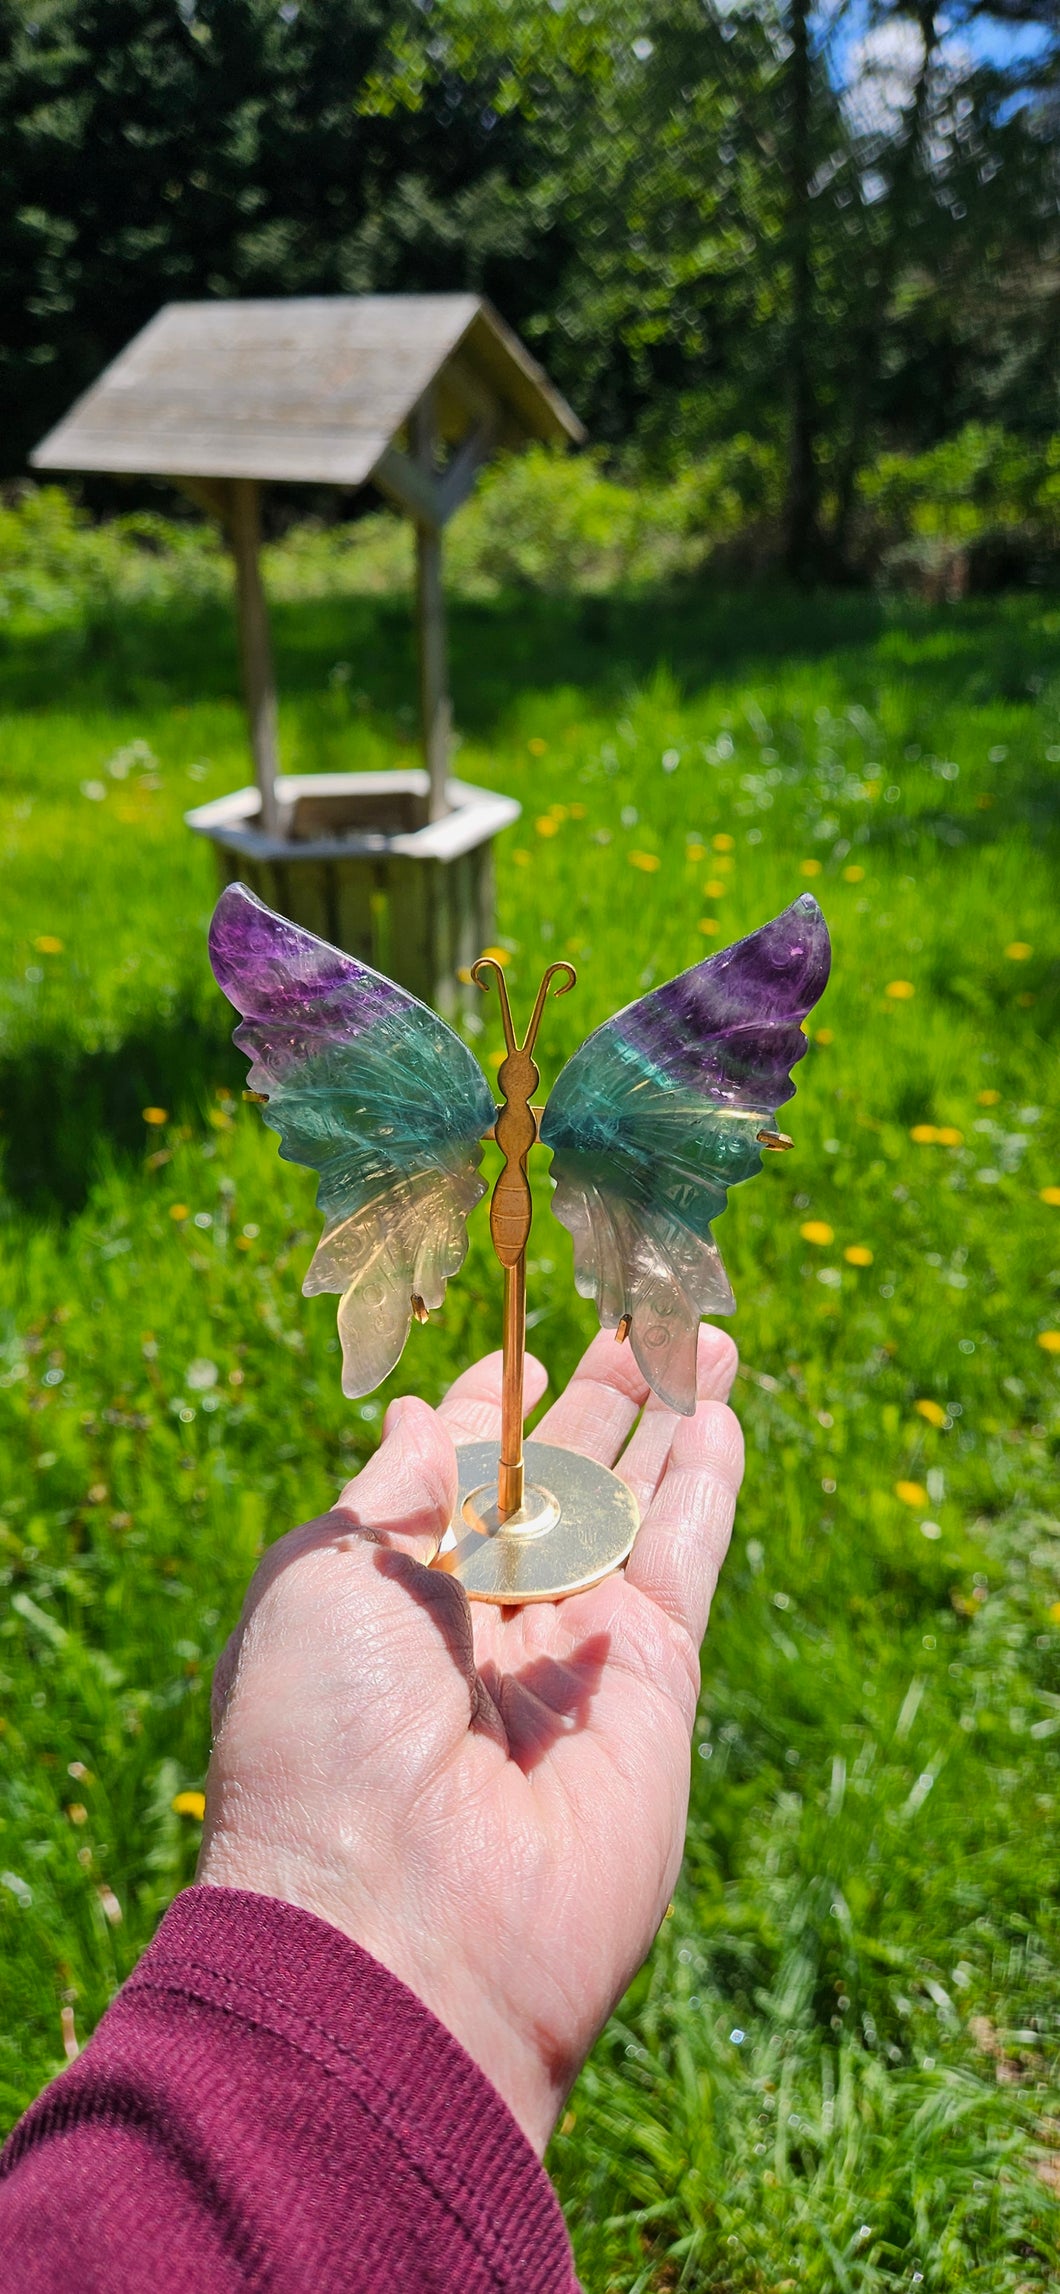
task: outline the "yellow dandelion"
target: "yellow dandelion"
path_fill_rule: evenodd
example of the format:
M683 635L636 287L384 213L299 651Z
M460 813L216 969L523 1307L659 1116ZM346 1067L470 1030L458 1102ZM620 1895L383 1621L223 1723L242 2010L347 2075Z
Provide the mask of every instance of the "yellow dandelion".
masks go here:
M497 1069L501 1066L507 1054L504 1049L491 1051L488 1057L488 1063L492 1068Z
M847 883L854 884L861 882L865 875L865 868L859 864L851 864L843 869L843 878Z
M963 1133L956 1126L940 1126L935 1134L937 1143L951 1148L961 1146L963 1142Z
M630 864L645 873L655 873L661 868L660 858L655 854L639 850L630 852L628 856Z
M548 744L546 740L538 735L529 739L527 745L529 752L535 756L542 756L547 752Z
M800 1235L809 1243L823 1247L831 1244L834 1239L834 1230L828 1223L818 1220L809 1220L800 1226Z
M710 879L705 883L703 888L705 896L714 900L724 897L727 892L727 885L721 879Z
M1038 1333L1037 1344L1050 1354L1060 1354L1060 1330L1047 1330Z
M814 1039L817 1044L826 1047L830 1046L834 1041L834 1032L828 1028L822 1028L817 1031Z
M717 919L710 917L699 920L698 929L704 936L711 937L715 936L719 930L719 925Z
M151 1127L160 1127L168 1121L168 1111L163 1108L149 1105L142 1110L142 1120Z
M507 966L511 960L509 951L497 946L489 946L483 952L483 956L495 962L503 968Z
M1051 1604L1048 1614L1052 1622L1060 1625L1060 1600Z
M1045 1203L1054 1207L1060 1207L1060 1186L1054 1185L1048 1185L1040 1190L1040 1199Z
M195 1790L184 1790L175 1795L171 1804L173 1811L179 1815L187 1816L200 1821L204 1818L206 1804L204 1792Z
M916 992L913 983L901 979L890 982L884 990L887 997L893 1001L906 1001L912 999Z
M580 820L585 818L587 814L587 807L582 803L572 803L569 808L570 818Z
M558 832L559 823L550 815L542 815L535 821L536 833L543 838L549 838L555 836Z
M189 1216L189 1207L179 1202L171 1205L169 1211L170 1218L175 1222L184 1222Z
M979 1091L977 1095L977 1102L980 1106L987 1107L997 1105L1000 1100L1000 1094L998 1090L991 1088L987 1088Z
M462 985L468 985L472 984L472 974L469 966L462 966L458 968L457 975L458 982Z
M935 1400L928 1398L917 1399L914 1406L917 1413L935 1428L940 1429L946 1425L947 1414L944 1408Z
M686 858L691 862L697 864L701 862L706 855L706 847L702 844L697 842L686 846Z
M864 1268L872 1265L874 1254L867 1246L859 1245L850 1245L845 1248L843 1254L845 1261L855 1267Z
M531 853L524 848L518 848L512 851L511 857L513 864L519 867L525 867L531 864Z
M799 863L799 872L803 877L813 878L821 874L822 864L817 858L808 858Z
M911 1507L918 1508L925 1506L928 1502L928 1492L919 1482L900 1480L894 1484L895 1495L905 1504Z
M49 934L43 934L35 938L33 945L38 952L50 955L56 955L63 952L64 944L60 938Z
M729 853L733 851L736 840L730 834L722 832L714 835L712 845L715 852L724 853Z
M551 817L558 822L564 822L568 817L569 809L564 803L556 802L549 806L548 810Z
M1033 952L1031 944L1017 940L1008 944L1004 951L1006 958L1013 961L1023 961L1029 958Z
M918 1144L932 1144L939 1143L940 1135L938 1128L933 1125L924 1123L913 1126L910 1132L911 1139Z

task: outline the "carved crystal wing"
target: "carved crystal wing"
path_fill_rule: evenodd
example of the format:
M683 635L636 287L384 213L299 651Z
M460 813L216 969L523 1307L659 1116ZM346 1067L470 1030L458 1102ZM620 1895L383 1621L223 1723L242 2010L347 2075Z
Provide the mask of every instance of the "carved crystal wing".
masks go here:
M372 1390L393 1370L408 1337L414 1299L436 1308L467 1253L467 1215L486 1190L479 1172L482 1136L495 1119L494 1101L477 1060L443 1020L390 980L272 912L241 884L232 884L221 894L210 929L210 957L219 986L243 1016L234 1040L250 1057L249 1085L265 1097L264 1120L279 1133L281 1156L317 1170L324 1231L303 1284L304 1293L341 1292L338 1323L343 1353L343 1391L352 1398Z
M791 1069L806 1051L802 1022L825 988L831 963L827 927L816 901L807 893L761 929L637 1001L595 1031L562 1070L545 1109L540 1138L553 1150L554 1212L573 1235L577 1289L596 1301L603 1327L616 1327L627 1317L634 1355L653 1392L683 1415L695 1408L697 1324L705 1313L731 1313L735 1302L710 1226L725 1206L728 1188L762 1167L757 1134L772 1127L777 1110L792 1096Z

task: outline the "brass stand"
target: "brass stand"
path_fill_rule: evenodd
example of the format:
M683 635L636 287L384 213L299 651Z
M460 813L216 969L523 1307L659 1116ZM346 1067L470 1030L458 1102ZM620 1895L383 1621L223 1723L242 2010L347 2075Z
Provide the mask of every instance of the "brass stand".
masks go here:
M585 1590L613 1572L627 1559L639 1526L638 1506L625 1484L604 1466L578 1453L531 1440L525 1446L527 1481L523 1502L516 1512L502 1516L498 1498L498 1444L474 1443L459 1448L460 1488L452 1528L455 1542L433 1565L457 1576L470 1598L508 1605L554 1600Z
M522 1507L524 1490L523 1431L523 1389L525 1346L526 1281L524 1251L513 1265L504 1269L502 1400L502 1432L498 1470L498 1504L502 1517L514 1515Z
M490 1224L494 1247L504 1270L501 1444L475 1443L459 1449L460 1488L448 1546L433 1565L457 1576L470 1597L508 1605L556 1599L588 1588L620 1566L630 1551L640 1522L636 1501L620 1478L595 1460L547 1443L523 1443L523 1391L526 1324L526 1249L532 1221L532 1202L525 1161L537 1137L537 1113L530 1102L540 1076L531 1056L550 983L557 972L569 975L557 994L567 993L577 978L569 963L550 965L542 981L523 1045L516 1042L503 970L493 958L481 958L471 970L477 985L486 988L485 971L496 974L507 1050L497 1078L505 1099L493 1132L505 1160L490 1203Z

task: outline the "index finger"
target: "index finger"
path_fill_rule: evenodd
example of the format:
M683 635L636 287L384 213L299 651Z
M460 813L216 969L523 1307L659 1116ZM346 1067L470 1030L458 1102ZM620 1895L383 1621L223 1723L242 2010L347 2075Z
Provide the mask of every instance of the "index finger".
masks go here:
M438 1407L438 1412L455 1444L484 1440L500 1441L501 1431L502 1355L499 1350L484 1357L456 1378ZM524 1360L523 1408L525 1416L541 1397L548 1383L548 1372L534 1355L527 1353Z
M649 1395L649 1387L627 1344L616 1344L614 1331L601 1330L587 1348L566 1388L535 1428L535 1439L583 1453L612 1468Z
M636 1539L626 1569L626 1579L682 1626L697 1649L706 1629L712 1597L728 1547L743 1470L743 1436L735 1414L723 1403L709 1398L698 1403L694 1418L677 1421L666 1471Z

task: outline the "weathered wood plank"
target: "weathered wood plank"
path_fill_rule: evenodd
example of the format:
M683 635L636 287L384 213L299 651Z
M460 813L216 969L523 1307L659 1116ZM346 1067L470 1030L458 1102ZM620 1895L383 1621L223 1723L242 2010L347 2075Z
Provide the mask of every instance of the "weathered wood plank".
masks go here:
M371 861L342 857L334 863L335 896L339 928L334 936L337 944L363 961L374 965L376 932L373 928L373 896L381 886L381 872Z
M422 863L396 856L390 861L388 870L389 916L389 967L393 976L426 1003L434 1003L436 979L431 927L433 910L432 885L440 870L437 862Z
M277 704L268 616L260 570L261 529L259 487L253 480L235 479L227 482L225 526L235 563L240 650L256 782L261 795L261 826L267 835L278 833L276 783L279 767Z
M451 737L451 707L447 686L446 634L442 566L442 538L439 524L418 520L416 528L417 560L417 621L421 732L424 760L429 776L429 819L441 819L449 809L447 791ZM416 463L428 482L435 488L436 420L433 393L425 393L413 415L411 427Z
M530 355L481 297L460 295L334 297L174 304L162 309L38 447L32 459L37 468L106 470L183 477L235 477L359 485L373 473L424 393L453 360L452 395L474 414L484 398L500 402L500 438L508 445L539 437L569 441L583 437L580 423Z

